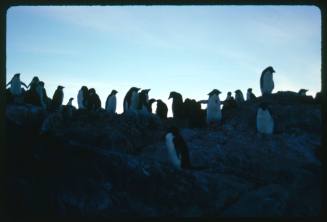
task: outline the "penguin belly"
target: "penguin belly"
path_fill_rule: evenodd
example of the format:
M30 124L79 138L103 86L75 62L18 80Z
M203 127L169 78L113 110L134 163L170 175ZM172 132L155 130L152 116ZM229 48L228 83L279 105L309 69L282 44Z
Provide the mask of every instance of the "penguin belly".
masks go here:
M111 113L115 113L116 111L116 98L115 96L111 96L108 100L107 107L106 105L106 110Z
M137 92L133 92L131 97L131 101L130 108L131 110L135 111L137 110L138 100L138 94Z
M263 84L261 88L263 94L271 94L273 90L274 86L274 83L272 78L272 74L270 73L266 74L265 74L263 78Z
M268 110L265 111L261 109L259 109L257 115L256 123L257 127L257 131L261 133L267 134L271 134L273 133L274 123L272 118Z
M171 162L173 166L179 169L181 168L181 162L180 158L177 157L177 154L175 146L173 141L174 137L171 132L166 135L166 146L168 151L168 155Z
M220 108L220 102L215 99L209 99L208 103L207 112L207 123L214 122L220 122L222 116Z
M16 96L21 95L22 92L20 80L18 79L13 79L10 86L10 92L14 95Z
M78 106L79 109L84 109L85 108L84 105L84 98L82 90L79 90L77 98Z

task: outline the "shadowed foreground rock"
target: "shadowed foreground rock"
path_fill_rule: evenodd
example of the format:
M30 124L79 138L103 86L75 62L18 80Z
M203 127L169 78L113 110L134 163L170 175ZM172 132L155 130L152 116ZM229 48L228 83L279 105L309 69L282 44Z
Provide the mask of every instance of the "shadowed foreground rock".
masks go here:
M189 145L191 160L194 165L206 166L206 170L190 171L192 170L179 171L172 168L169 164L164 141L165 123L155 116L134 115L112 115L103 111L95 112L76 111L72 117L61 116L58 122L47 132L39 133L43 122L50 114L34 106L26 105L6 105L6 123L7 169L6 188L8 213L17 217L26 217L31 216L101 218L139 216L222 216L226 217L261 216L318 216L320 212L321 190L320 185L321 162L315 157L315 151L320 147L321 129L321 115L319 105L314 103L312 98L307 97L299 99L297 95L289 92L280 92L268 98L276 126L276 133L270 136L264 136L256 134L255 121L256 110L259 102L246 102L236 110L231 111L219 129L193 129L185 128L180 131Z

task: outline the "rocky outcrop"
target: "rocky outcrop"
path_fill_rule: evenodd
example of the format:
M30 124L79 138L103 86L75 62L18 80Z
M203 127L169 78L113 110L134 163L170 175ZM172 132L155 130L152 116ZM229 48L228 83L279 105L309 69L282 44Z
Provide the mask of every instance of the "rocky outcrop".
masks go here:
M35 106L20 104L7 104L6 109L6 148L8 156L6 184L8 211L13 216L40 216L68 218L102 218L140 216L192 216L242 217L303 216L316 216L320 214L321 186L321 164L314 152L320 147L321 131L321 119L320 106L308 97L301 98L296 94L288 92L279 92L268 98L275 123L275 134L268 136L257 134L255 124L256 111L261 98L256 102L246 102L236 109L229 112L221 126L217 128L182 128L181 132L189 147L191 163L197 166L202 166L203 170L175 170L169 163L164 138L167 123L152 115L113 115L104 111L92 112L77 110L72 117L59 114L50 130L41 131L44 121L52 115Z

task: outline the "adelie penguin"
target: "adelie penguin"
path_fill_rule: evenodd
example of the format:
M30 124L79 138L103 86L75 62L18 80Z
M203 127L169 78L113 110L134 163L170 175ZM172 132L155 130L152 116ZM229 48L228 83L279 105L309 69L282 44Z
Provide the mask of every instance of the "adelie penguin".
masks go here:
M219 98L219 94L221 94L221 92L219 90L215 89L208 94L209 95L207 107L207 123L208 125L215 124L220 124L222 116L221 110L220 107L221 103Z
M94 88L90 88L88 91L87 104L88 102L87 106L88 110L96 111L101 109L101 101L99 97Z
M248 88L247 93L246 100L249 101L254 101L256 98L257 97L253 94L252 89L253 88Z
M241 89L240 91L239 89L235 91L235 100L237 104L240 104L244 102L245 100L244 99L243 92L242 94Z
M64 87L59 85L55 91L53 95L51 107L52 112L53 111L61 111L63 99L64 98L64 94L63 89Z
M149 94L150 89L143 89L138 95L138 103L137 110L141 111L143 113L148 114L149 112L149 97L148 92Z
M87 107L88 90L88 88L86 86L82 86L78 93L77 98L78 109L86 109Z
M267 104L268 103L262 102L259 106L256 117L256 127L258 132L264 134L272 134L274 129L274 121L271 114Z
M306 89L300 89L298 93L300 96L306 96L306 92L309 90Z
M70 118L73 116L73 112L77 109L72 105L72 100L73 102L74 98L70 98L67 104L65 104L67 105L63 107L63 112L65 117L66 116Z
M260 87L262 95L271 94L274 88L273 73L275 73L275 70L270 66L263 70L263 71L260 78Z
M16 73L12 78L10 82L9 83L8 82L6 86L10 85L9 92L10 90L10 93L14 96L20 96L23 92L22 85L26 87L24 88L28 88L26 84L20 80L20 73Z
M180 169L187 170L185 169L192 170L203 170L208 168L208 166L195 166L191 163L189 154L189 150L187 144L184 139L181 135L178 128L176 127L172 127L167 130L167 132L165 136L166 147L168 152L169 159L172 165L177 169L182 170Z
M138 91L141 89L136 87L131 87L125 96L123 102L124 113L131 111L137 111L138 101Z
M185 117L187 120L187 126L190 127L201 127L205 126L205 111L201 109L201 104L195 100L193 99L188 99L188 98L184 100Z
M34 76L32 80L28 86L29 88L30 89L26 91L25 100L26 103L32 104L38 106L42 106L39 95L37 91L37 88L39 85L40 80L39 79L37 76Z
M107 98L105 106L105 110L110 113L116 113L116 106L117 102L116 95L118 92L116 90L112 90L108 97Z
M39 98L39 102L41 107L44 109L48 108L47 107L47 101L46 94L44 94L45 92L44 86L44 82L41 82L41 81L37 84L36 88L36 92Z
M222 111L228 109L237 107L236 106L236 102L231 92L228 92L227 95L226 99L223 102L223 106Z
M156 114L158 117L164 120L165 119L167 119L168 108L167 106L162 100L158 99L157 101Z
M171 91L168 99L173 99L172 104L172 108L173 118L183 119L184 117L185 112L184 107L183 98L181 94L177 92L173 91Z
M166 146L168 153L168 155L173 166L178 169L190 169L191 167L188 148L186 143L183 138L180 134L178 128L175 127L169 128L165 137L166 142Z

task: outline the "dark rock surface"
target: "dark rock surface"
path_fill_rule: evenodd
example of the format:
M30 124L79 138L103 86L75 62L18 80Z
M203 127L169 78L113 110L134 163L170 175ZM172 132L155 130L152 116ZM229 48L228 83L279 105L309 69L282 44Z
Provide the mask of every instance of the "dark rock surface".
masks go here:
M256 102L246 102L235 110L231 110L221 126L215 129L205 128L182 128L181 132L189 147L191 161L194 165L206 167L202 170L177 170L170 166L166 150L164 138L167 123L163 122L155 116L135 115L112 115L104 111L92 112L80 110L75 111L72 117L55 116L51 130L40 133L43 121L51 114L35 106L23 104L7 104L6 109L6 135L7 167L6 188L8 213L15 217L41 216L54 217L102 218L140 216L214 216L233 217L312 216L320 215L321 187L321 164L314 153L320 147L321 131L321 119L320 106L309 97L300 98L291 92L278 92L268 98L275 123L275 133L270 136L257 135L255 124L256 111L261 98Z

